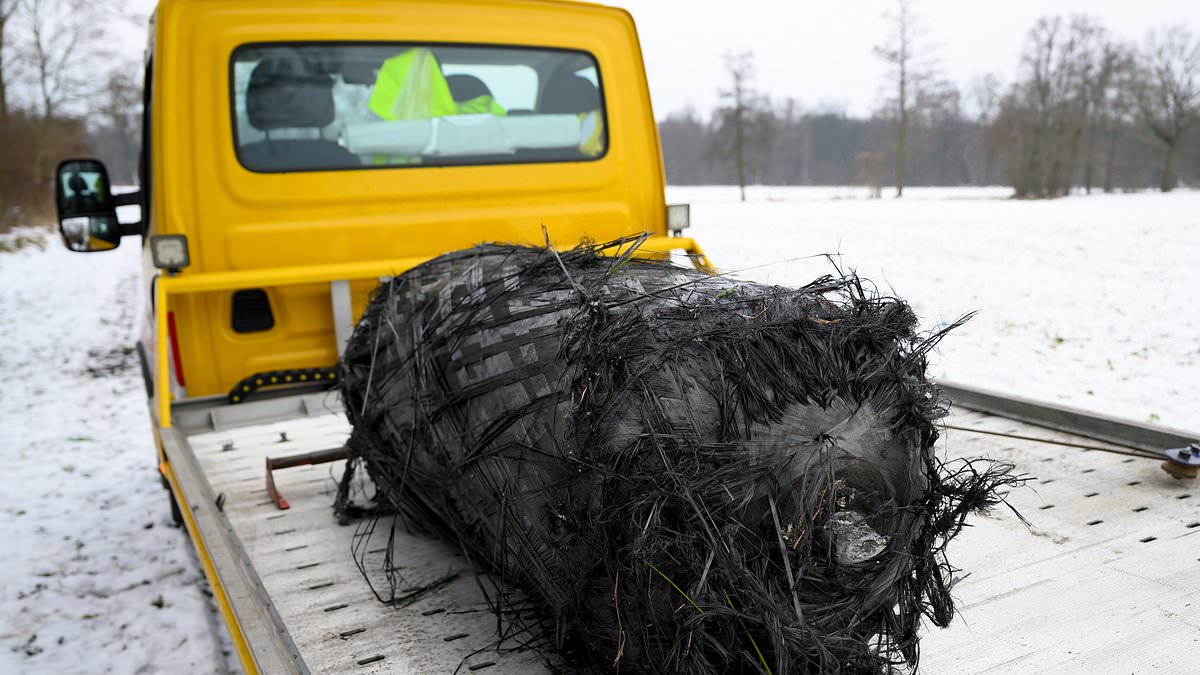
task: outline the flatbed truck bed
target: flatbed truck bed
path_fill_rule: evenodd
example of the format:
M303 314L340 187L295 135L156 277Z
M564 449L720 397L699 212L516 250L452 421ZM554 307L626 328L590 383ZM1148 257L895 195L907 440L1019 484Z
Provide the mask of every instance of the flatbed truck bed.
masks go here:
M481 576L451 544L397 528L391 545L394 565L402 571L401 589L419 590L418 597L393 607L377 599L370 586L385 587L379 575L367 582L352 556L357 527L337 525L331 507L344 461L274 471L274 481L291 508L279 510L265 488L265 458L340 448L350 431L335 393L284 397L230 407L218 401L192 401L175 406L175 426L163 440L174 483L188 513L188 530L210 565L207 570L238 648L261 672L466 672L519 673L544 672L543 656L498 641L497 621L481 589ZM929 628L922 633L922 672L1193 672L1200 659L1200 628L1194 618L1200 598L1200 490L1194 481L1174 480L1148 460L952 429L946 429L939 452L942 457L987 457L1012 462L1031 480L1009 496L1010 504L1031 522L1029 528L1004 506L979 519L950 546L950 560L969 574L954 591L962 613L948 630ZM1089 445L1097 441L1031 423L1026 414L978 411L957 405L948 425ZM373 575L387 547L387 534L377 534L366 546L368 575ZM972 391L955 388L971 404ZM1149 441L1171 441L1170 431ZM387 520L378 523L377 533L390 529Z
M199 550L202 538L225 588L235 622L240 625L246 648L263 672L449 673L459 667L465 672L537 673L544 659L533 652L503 653L498 651L497 625L470 564L449 543L407 532L401 525L391 543L393 562L403 576L397 595L409 591L421 596L393 607L377 598L371 586L386 594L381 562L389 543L390 517L379 521L370 540L356 540L356 525L338 525L331 507L346 462L343 460L274 471L275 486L290 504L285 511L277 507L265 487L265 461L267 457L308 453L341 447L351 431L334 393L281 398L241 406L203 406L175 411L179 432L165 450L198 531L191 532ZM365 549L364 569L372 576L370 585L356 564L351 547L361 545ZM239 626L231 625L235 645Z
M1177 480L1161 469L1157 461L948 429L942 436L940 456L989 457L1013 463L1030 478L1024 488L1012 491L1008 502L1030 522L1028 528L1007 508L999 507L991 515L970 520L970 526L949 546L949 560L967 575L954 591L959 614L948 630L925 629L921 645L921 670L930 673L1194 673L1200 671L1200 487L1195 480ZM1097 446L1096 441L992 414L958 408L947 424ZM1198 435L1181 434L1183 438L1157 438L1177 448Z

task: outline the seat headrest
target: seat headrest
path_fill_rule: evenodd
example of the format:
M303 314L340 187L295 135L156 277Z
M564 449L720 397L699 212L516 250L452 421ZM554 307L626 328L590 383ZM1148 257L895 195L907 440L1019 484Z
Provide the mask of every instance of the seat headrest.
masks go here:
M341 71L343 81L348 84L373 85L376 80L376 71L380 65L379 63L362 62L349 62L342 64Z
M472 75L462 74L448 75L446 80L454 100L460 103L485 95L492 96L491 91L483 81Z
M68 181L68 185L71 190L76 193L82 193L87 191L88 187L86 181L77 172L70 175Z
M274 57L262 60L253 70L246 92L246 106L249 123L255 128L264 131L283 128L310 127L323 127L333 122L335 115L334 99L332 94L333 82L328 75L312 72L300 58Z
M597 110L601 107L599 93L595 85L588 80L573 74L563 73L552 78L547 84L542 96L542 104L538 112L545 114L579 114Z

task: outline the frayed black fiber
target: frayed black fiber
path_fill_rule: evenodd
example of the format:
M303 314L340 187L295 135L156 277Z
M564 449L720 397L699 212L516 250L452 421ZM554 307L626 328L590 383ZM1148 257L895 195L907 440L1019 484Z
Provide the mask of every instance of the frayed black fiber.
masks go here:
M952 576L943 551L969 515L1002 502L1001 488L1018 484L1009 466L980 460L945 466L933 454L947 403L926 375L926 356L945 332L918 335L916 315L901 299L880 296L854 275L826 276L796 290L741 281L629 256L638 239L561 251L489 244L435 258L378 288L342 358L342 392L352 429L351 467L366 468L379 509L400 514L411 525L440 533L516 589L491 598L502 623L515 623L570 672L675 673L883 673L916 668L920 619L945 626L953 617ZM345 516L359 515L351 504L348 471L336 507Z

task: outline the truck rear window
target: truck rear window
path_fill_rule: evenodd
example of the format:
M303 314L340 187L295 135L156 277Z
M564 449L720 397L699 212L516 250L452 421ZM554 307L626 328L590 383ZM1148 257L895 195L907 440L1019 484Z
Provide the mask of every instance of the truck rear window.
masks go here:
M234 51L231 68L235 142L240 163L255 172L305 171L353 168L589 161L604 156L608 143L600 75L594 58L585 52L551 49L404 43L392 44L246 45Z

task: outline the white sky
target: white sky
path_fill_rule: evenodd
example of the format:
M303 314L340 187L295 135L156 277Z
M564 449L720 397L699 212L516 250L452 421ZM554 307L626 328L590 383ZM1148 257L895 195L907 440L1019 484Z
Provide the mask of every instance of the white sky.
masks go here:
M892 0L604 0L630 10L638 24L657 118L691 105L704 115L716 102L716 90L725 83L721 56L729 50L754 50L760 88L776 99L792 97L809 106L831 103L855 115L868 114L880 101L885 67L872 53L873 46L883 41L889 29L882 15L895 6ZM984 2L977 0L916 0L916 6L946 76L963 88L977 75L994 71L1004 82L1014 78L1025 34L1039 17L1049 14L1085 13L1097 18L1115 34L1127 40L1140 40L1148 28L1172 22L1186 22L1195 33L1200 33L1200 0L1011 0ZM155 0L127 0L130 10L148 14ZM124 42L139 57L143 41L132 37Z

